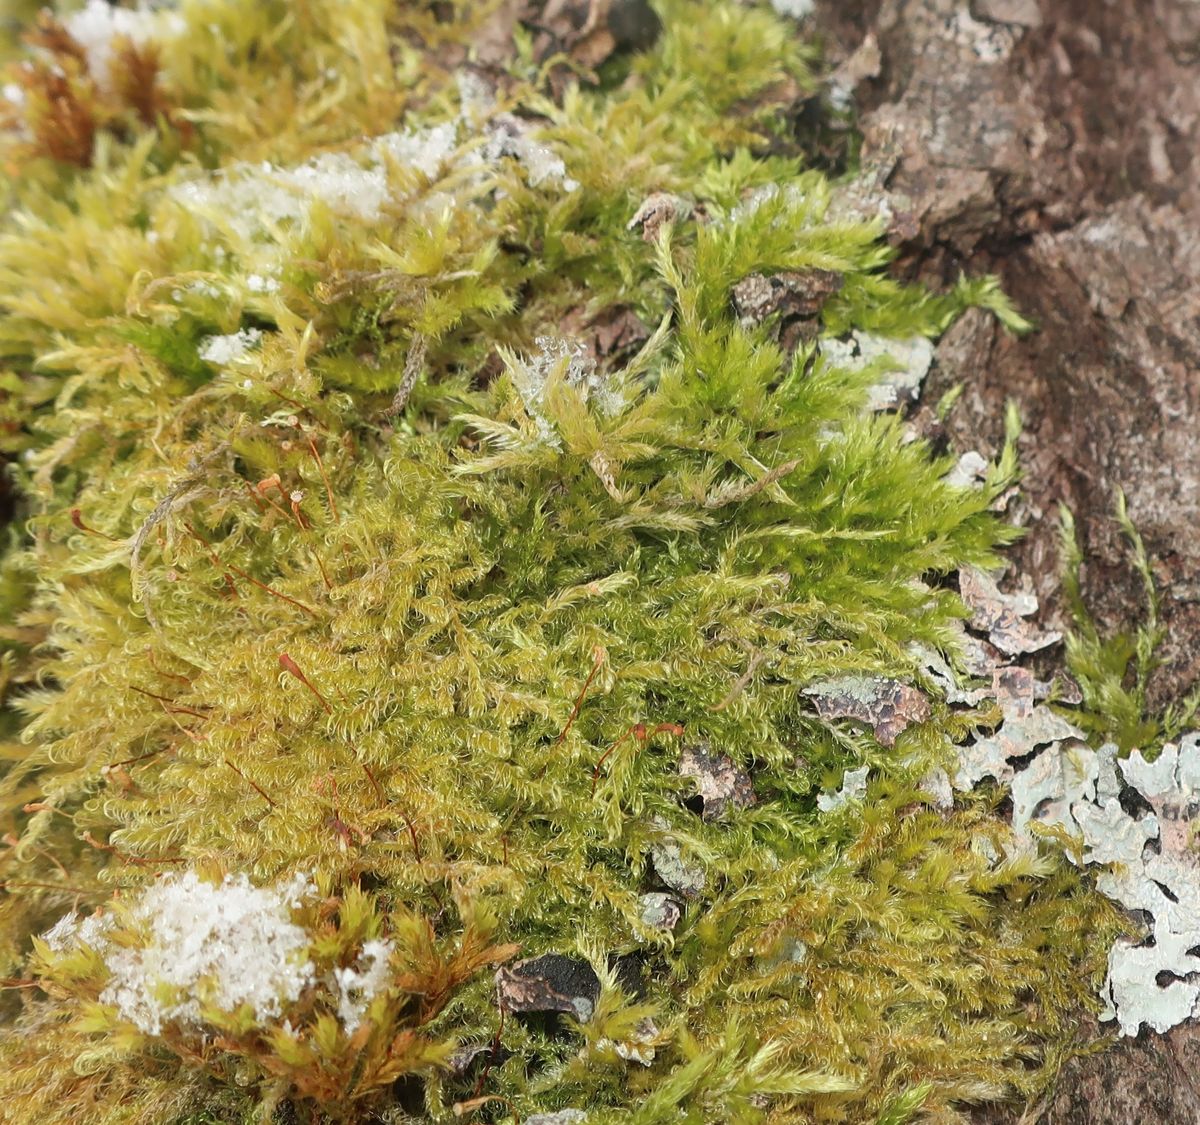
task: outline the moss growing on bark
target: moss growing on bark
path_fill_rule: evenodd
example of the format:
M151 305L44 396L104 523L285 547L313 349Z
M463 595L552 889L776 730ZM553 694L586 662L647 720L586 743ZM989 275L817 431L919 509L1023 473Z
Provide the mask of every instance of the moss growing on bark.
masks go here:
M935 337L970 303L1021 324L987 278L940 295L894 282L878 226L831 212L835 188L794 149L786 113L809 82L810 51L768 6L661 0L662 33L639 54L508 20L506 4L186 0L170 13L62 12L12 76L0 295L6 450L13 456L26 529L4 564L8 697L0 954L13 985L0 1094L16 1121L513 1120L573 1107L596 1123L953 1120L964 1104L1038 1090L1069 1043L1071 1014L1090 1001L1113 915L1051 851L1019 850L983 795L940 808L926 781L988 713L952 711L920 676L914 645L956 656L964 608L946 578L963 565L990 566L1012 534L990 508L1015 473L1011 448L975 489L892 415L864 409L888 365L834 366L821 343L854 331L905 341ZM930 700L883 740L860 723L821 717L804 688L863 675L915 684ZM736 308L733 289L753 276L788 278L791 324ZM545 954L571 959L574 996L524 962ZM78 141L68 152L43 143L55 123ZM59 71L70 88L56 102L40 92Z

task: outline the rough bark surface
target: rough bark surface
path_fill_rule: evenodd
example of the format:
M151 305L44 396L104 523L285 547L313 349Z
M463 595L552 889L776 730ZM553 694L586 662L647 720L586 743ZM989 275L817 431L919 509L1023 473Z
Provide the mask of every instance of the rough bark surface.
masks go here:
M1128 628L1140 614L1142 598L1112 516L1116 486L1126 490L1131 514L1145 537L1165 597L1166 663L1152 686L1156 704L1178 698L1200 679L1200 195L1193 164L1200 145L1200 3L1182 0L817 0L815 19L837 68L833 83L853 92L864 130L863 160L890 206L892 233L907 272L939 283L954 279L960 270L998 272L1020 308L1041 330L1021 341L1005 335L983 314L964 317L943 340L925 394L931 402L961 380L966 390L946 425L953 446L992 454L1002 437L1004 402L1015 398L1023 412L1027 538L1017 550L1017 567L1031 575L1052 620L1060 611L1056 508L1065 503L1075 511L1087 557L1084 590L1103 628ZM1068 1065L1053 1096L1022 1119L1027 1122L1117 1125L1145 1121L1194 1125L1200 1118L1200 1029L1182 1026L1166 1036L1144 1036ZM979 1122L1013 1121L1016 1117L989 1110Z
M1001 438L1004 400L1014 397L1024 410L1029 534L1017 557L1055 613L1059 575L1055 523L1059 502L1076 511L1088 553L1085 589L1103 627L1127 627L1142 605L1112 515L1116 486L1127 492L1133 517L1148 541L1166 597L1167 663L1154 686L1157 703L1176 698L1200 677L1200 447L1200 196L1192 166L1200 135L1200 6L1188 0L935 0L819 0L816 18L863 115L864 158L891 204L905 269L933 280L951 280L962 269L995 271L1040 331L1023 341L1007 337L982 315L966 317L944 339L927 395L931 400L962 379L967 388L947 427L955 445L991 453Z

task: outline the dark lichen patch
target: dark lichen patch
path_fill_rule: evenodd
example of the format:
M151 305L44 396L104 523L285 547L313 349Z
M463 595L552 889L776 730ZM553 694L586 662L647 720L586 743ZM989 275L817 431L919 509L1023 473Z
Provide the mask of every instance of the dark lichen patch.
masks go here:
M558 954L545 954L538 957L519 961L496 971L497 994L502 1010L515 1013L544 1012L566 1012L584 1023L591 1018L600 994L600 982L594 970L585 959Z
M910 724L927 722L933 713L927 696L914 687L884 677L844 677L805 688L803 693L812 699L821 717L826 719L849 718L869 725L881 745L891 747Z
M793 317L812 318L820 312L826 300L840 289L842 282L841 275L830 271L815 270L807 272L787 271L768 276L758 273L751 274L737 283L732 290L733 304L738 315L755 322L761 321L774 314L779 314L785 319Z
M684 748L679 764L679 773L694 783L701 805L701 814L705 820L719 819L729 810L745 809L753 805L756 800L751 779L748 773L739 767L726 755L713 752L707 743Z

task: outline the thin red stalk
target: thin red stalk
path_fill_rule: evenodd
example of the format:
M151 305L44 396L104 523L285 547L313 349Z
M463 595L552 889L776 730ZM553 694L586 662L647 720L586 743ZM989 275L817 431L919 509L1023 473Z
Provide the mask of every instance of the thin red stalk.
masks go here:
M324 484L335 524L340 522L340 514L334 496L332 488L313 438L309 434L308 442Z
M269 392L284 401L293 406L299 410L303 411L307 409L303 404L295 400L284 395L274 388L268 387Z
M128 855L113 845L98 840L89 832L82 833L82 839L93 848L112 854L124 863L136 866L148 866L156 864L172 864L185 862L182 857L138 857Z
M268 804L272 808L277 808L276 802L258 785L251 779L244 774L230 759L226 758L225 761L228 766L260 795Z
M164 748L160 748L147 753L133 757L114 763L109 763L105 768L110 769L114 769L134 764L156 756L162 752Z
M563 742L578 717L585 697L604 660L603 650L598 647L594 651L593 666L580 691L575 700L569 719L558 737L554 745L558 746Z
M641 724L634 724L623 733L605 752L595 764L592 778L591 795L593 798L597 787L600 769L603 764L621 744L629 738Z
M76 894L93 895L97 894L104 895L109 894L107 890L100 888L87 889L78 887L44 882L26 881L0 880L0 889L19 888L29 888L68 891Z
M73 507L70 511L70 517L75 527L80 531L100 537L113 542L117 541L115 537L102 532L85 524L82 518L81 509Z
M660 733L669 733L678 737L683 735L684 729L680 724L670 722L660 723L649 731L643 723L639 722L632 725L601 757L596 763L593 772L591 792L593 798L597 787L600 768L606 759L632 734L643 746L652 737Z
M365 774L373 787L378 798L381 804L386 804L386 798L379 783L371 769L364 763L360 763Z
M278 662L283 669L296 678L318 699L327 714L332 715L332 709L324 697L308 679L304 673L288 653L284 652L278 656Z
M162 676L182 682L191 685L191 678L175 673L171 673L163 670L157 665L152 646L147 646L147 655L152 668Z
M49 811L57 813L74 822L74 817L70 814L59 808L40 802L29 802L22 806L22 811L26 813L34 812Z
M313 556L321 572L324 584L328 590L332 590L333 587L325 567L318 552L314 548Z
M235 566L231 563L223 563L208 541L188 522L183 525L192 537L204 545L215 566L219 566L228 571L232 571L240 577L264 590L273 597L277 597L319 620L320 614L310 606L276 590L272 590L268 584L261 582L252 574L248 574L239 566ZM228 583L228 573L226 579ZM234 590L234 594L239 591Z
M182 705L175 704L174 700L130 684L129 689L154 699L163 704L167 710L173 713L185 713L203 719L208 719L208 715L198 710ZM166 708L167 704L173 705Z
M412 843L415 859L419 865L422 861L422 857L417 834L412 822L403 810L397 809L405 823Z
M279 592L232 564L221 564L229 570L262 589L266 592L298 608L312 616L319 619L319 613L310 607L286 595Z
M479 1097L489 1075L499 1048L505 1019L505 1009L501 1006L499 1010L499 1020L486 1063L477 1081L472 1094L473 1099Z
M248 481L245 481L245 486L248 493L258 509L260 513L265 512L266 509L263 501Z

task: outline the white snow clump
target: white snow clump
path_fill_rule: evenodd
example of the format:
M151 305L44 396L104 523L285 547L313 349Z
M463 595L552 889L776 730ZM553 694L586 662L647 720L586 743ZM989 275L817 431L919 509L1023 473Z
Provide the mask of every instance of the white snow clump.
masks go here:
M333 975L338 994L338 1014L347 1035L352 1035L359 1027L371 1002L381 993L390 981L389 958L392 951L392 944L385 940L372 940L364 943L359 959L361 968L347 967L335 969Z
M221 366L230 364L244 358L249 351L260 343L263 335L262 331L255 329L244 329L228 335L215 335L207 337L202 341L198 351L199 358L207 362Z
M166 877L146 890L131 910L130 922L147 934L144 946L123 947L109 943L102 933L86 932L90 918L79 924L70 914L44 936L50 947L61 950L72 941L85 942L102 953L111 975L99 998L145 1034L160 1034L165 1024L199 1025L205 1005L229 1012L248 1004L260 1022L280 1016L284 1004L295 1001L314 975L305 953L310 937L289 915L313 889L307 877L298 875L278 889L253 887L244 875L228 876L218 886L201 880L194 872Z
M101 89L111 89L116 39L123 38L140 47L151 41L161 41L180 35L186 28L186 22L179 13L114 7L104 0L89 0L83 8L63 18L63 26L84 50L90 74Z

